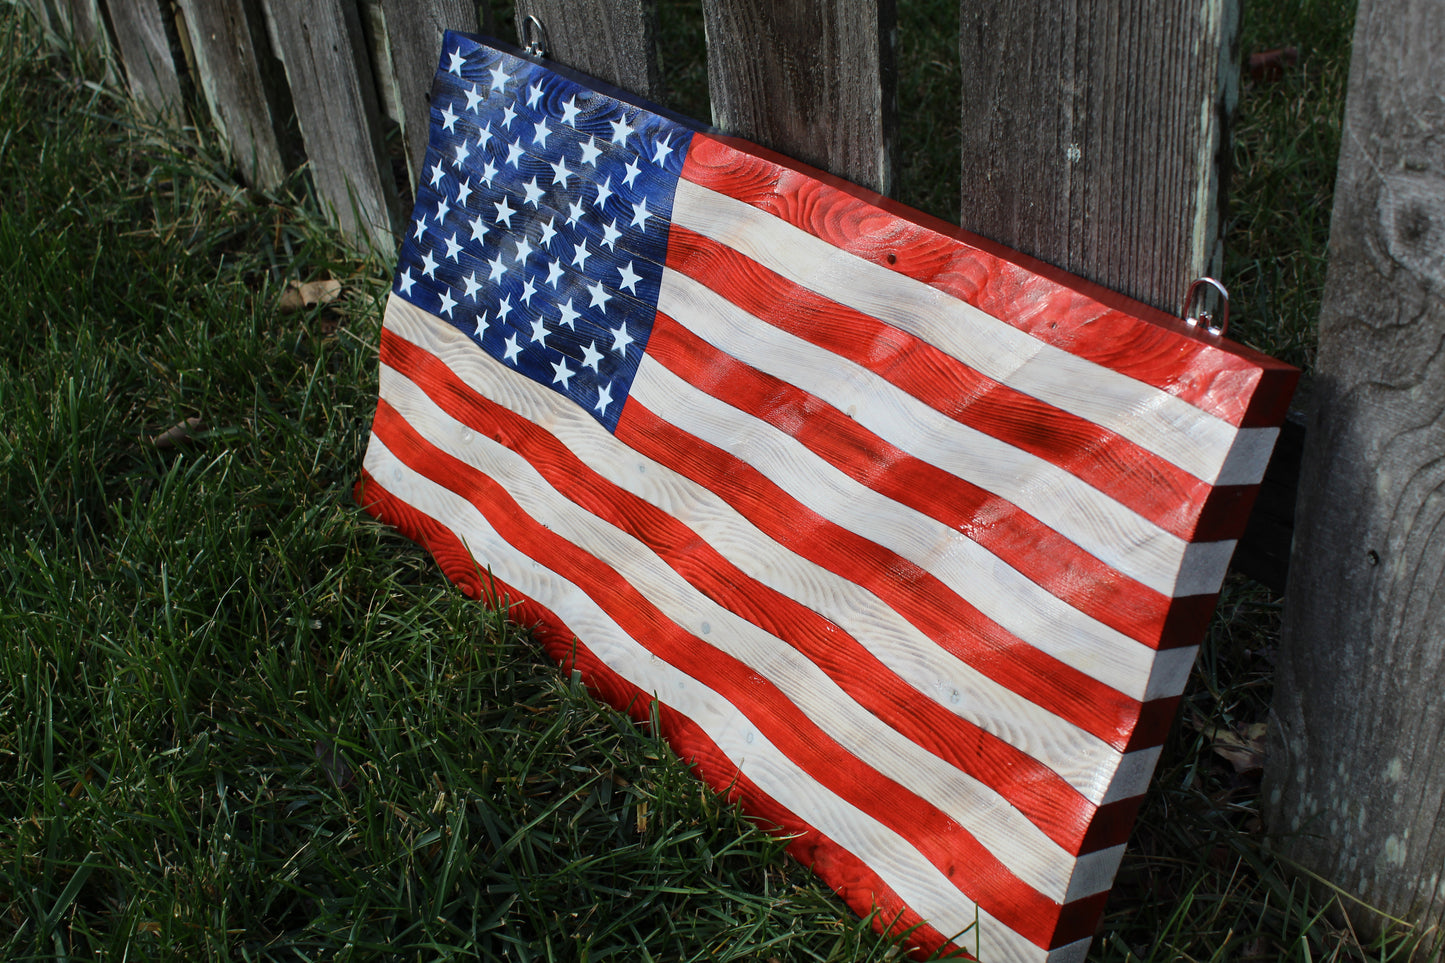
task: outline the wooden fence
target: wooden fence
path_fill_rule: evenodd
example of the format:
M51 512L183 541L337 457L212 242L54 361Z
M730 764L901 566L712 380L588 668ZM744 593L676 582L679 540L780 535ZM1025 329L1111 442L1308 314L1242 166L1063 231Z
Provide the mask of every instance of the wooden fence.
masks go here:
M960 6L964 102L962 166L966 187L960 225L1162 308L1176 312L1188 282L1218 266L1222 227L1219 197L1237 69L1238 0L1157 3L1152 0L1084 0L1065 9L1045 0L970 0ZM305 161L317 194L351 237L388 248L425 146L426 102L444 28L488 31L493 11L465 0L28 0L57 34L99 51L139 100L164 116L211 121L221 131L245 182L268 189ZM895 0L705 0L708 72L716 125L883 192L892 188L896 124L927 120L896 116L894 54ZM653 38L656 0L517 0L516 20L533 15L547 26L551 58L663 102ZM387 158L388 130L401 132L406 172Z

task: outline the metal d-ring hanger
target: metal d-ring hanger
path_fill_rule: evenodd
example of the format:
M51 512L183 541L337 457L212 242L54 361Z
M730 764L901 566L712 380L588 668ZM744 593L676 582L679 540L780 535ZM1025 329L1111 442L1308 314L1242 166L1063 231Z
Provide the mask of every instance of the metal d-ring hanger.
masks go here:
M545 27L537 17L529 14L524 20L521 30L521 41L526 52L530 55L537 57L547 57L549 41Z
M1192 328L1201 325L1210 336L1222 337L1227 330L1229 317L1229 303L1227 290L1221 282L1211 277L1202 277L1192 282L1186 295L1182 313L1185 323ZM1195 313L1197 304L1200 299L1201 290L1204 285L1210 285L1217 291L1220 299L1220 321L1215 325L1212 312L1202 311Z

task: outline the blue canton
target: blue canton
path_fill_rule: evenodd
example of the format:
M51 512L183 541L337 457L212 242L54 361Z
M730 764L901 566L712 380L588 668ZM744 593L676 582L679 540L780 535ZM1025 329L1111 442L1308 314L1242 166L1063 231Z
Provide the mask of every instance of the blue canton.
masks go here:
M429 146L410 226L400 253L393 293L458 327L494 358L575 401L613 432L651 332L665 256L673 197L692 132L679 124L579 84L531 62L481 46L465 36L448 33L433 90Z

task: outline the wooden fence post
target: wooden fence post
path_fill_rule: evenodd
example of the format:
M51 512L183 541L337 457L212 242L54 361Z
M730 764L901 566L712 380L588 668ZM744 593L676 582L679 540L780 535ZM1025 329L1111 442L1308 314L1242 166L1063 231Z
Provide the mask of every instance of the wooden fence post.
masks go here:
M214 119L246 183L266 191L280 186L290 168L301 161L299 145L294 143L292 104L266 34L264 13L256 0L178 0L188 31L199 83Z
M548 57L559 63L586 73L654 102L660 101L662 94L655 47L655 0L516 0L516 20L519 31L528 16L535 16L545 27L549 46Z
M1292 858L1363 901L1426 929L1445 925L1445 703L1438 690L1445 673L1445 249L1445 8L1436 0L1362 0L1357 18L1330 239L1330 261L1322 311L1313 409L1305 446L1265 784L1271 826ZM1345 901L1357 925L1376 933L1382 920Z
M476 32L478 28L476 5L470 0L434 0L428 3L418 3L413 0L382 0L387 36L392 62L389 66L396 78L411 185L414 190L419 181L427 147L430 118L428 107L433 78L438 68L442 32L448 29Z
M725 132L743 137L885 194L891 192L895 160L896 103L893 41L896 17L894 0L705 0L709 82L714 124Z
M168 31L165 12L159 0L111 0L108 4L111 24L124 67L131 96L165 122L179 124L184 114L179 72Z
M401 219L395 182L386 157L375 83L357 7L352 0L268 0L267 8L274 46L284 63L314 182L321 204L331 208L341 229L356 242L371 245L389 258L394 248L393 229Z
M1228 119L1237 98L1239 0L1207 0L1203 3L1147 0L1091 0L1063 6L1044 0L969 0L960 4L963 110L961 226L1177 315L1189 282L1221 267L1222 191L1229 155Z

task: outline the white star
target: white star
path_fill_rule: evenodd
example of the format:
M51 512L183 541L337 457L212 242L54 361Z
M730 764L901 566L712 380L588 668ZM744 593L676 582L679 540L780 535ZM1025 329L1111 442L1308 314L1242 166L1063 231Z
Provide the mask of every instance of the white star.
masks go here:
M545 149L547 138L551 132L545 120L539 120L534 125L534 133L532 141Z
M600 150L596 145L595 137L589 137L587 142L579 145L581 150L581 160L583 164L594 165L598 156L600 155Z
M562 117L563 123L571 126L575 125L575 122L580 109L576 102L576 96L574 93L562 106Z
M497 317L499 321L505 321L513 309L509 295L499 303Z
M509 78L509 75L503 66L500 60L497 65L489 72L492 78L491 86L495 89L501 88Z
M579 196L569 205L568 212L567 222L574 225L578 222L585 212L585 207Z
M630 262L619 271L621 278L619 285L619 289L628 289L631 293L636 294L635 285L642 277L633 271L633 263Z
M516 241L517 245L515 255L515 259L518 265L525 268L525 263L528 257L533 253L534 249L530 239L523 234Z
M458 116L451 109L449 104L442 112L443 126L443 130L454 131L454 126Z
M515 335L511 335L505 340L504 360L507 361L515 362L520 351L520 346Z
M624 178L624 185L629 187L633 186L633 181L640 172L640 168L635 159L630 162L626 168L626 175Z
M531 278L526 279L520 301L530 306L530 299L536 292L535 284Z
M505 196L502 200L493 203L497 210L497 222L506 224L510 230L510 219L516 212L507 203Z
M451 316L456 302L451 296L449 290L443 290L441 297L441 301L440 314Z
M441 228L450 210L450 206L445 196L439 199L437 210L434 215L434 219L438 227Z
M618 329L612 332L613 336L613 343L611 350L625 355L628 347L635 340L627 331L625 321Z
M566 326L575 330L575 326L574 321L581 315L574 307L574 299L570 298L565 305L559 305L560 316L559 325Z
M524 186L525 197L524 202L533 204L534 208L539 207L539 203L543 196L543 192L538 185L534 176Z
M576 373L567 367L564 360L552 363L554 373L553 384L561 384L564 390L570 390L570 378Z
M455 162L456 166L460 167L464 166L467 159L470 155L470 150L464 140L458 143L455 150Z
M595 348L595 341L589 343L584 349L583 365L589 368L595 372L599 372L599 365L602 355Z
M409 296L415 280L411 275L409 267L398 280L398 289L402 295Z
M435 280L434 272L437 266L437 262L432 257L429 251L423 258L423 272L424 276L429 277Z
M457 76L461 76L462 68L465 62L459 50L450 53L448 70Z
M586 249L585 240L578 246L571 264L580 270L585 271L585 262L591 253Z
M562 265L557 260L549 262L547 283L555 289L557 288L558 284L564 273Z
M475 272L471 272L463 281L466 289L465 296L475 302L477 293L482 283L477 278Z
M436 186L444 178L444 171L439 160L435 165L431 172L431 179L430 186Z
M461 250L462 245L455 240L455 236L450 236L445 239L447 250L447 257L451 260L456 261Z
M542 90L540 82L529 87L526 96L528 107L535 107L542 94Z
M487 225L481 215L479 214L470 220L471 238L472 241L481 241L484 237L487 229Z
M468 111L475 112L479 107L481 100L481 95L478 89L475 85L470 85L465 92Z
M606 200L610 198L614 193L609 181L597 183L597 197L595 203L599 211L604 209Z
M547 332L544 320L540 316L532 320L532 329L529 338L533 343L541 343L545 347L546 344L545 339Z
M524 154L524 150L518 142L512 142L508 148L508 156L506 162L512 165L514 168L519 170L519 164Z
M493 163L487 161L484 165L481 175L484 181L490 184L497 174L497 169Z
M606 411L612 400L610 393L610 385L598 385L599 397L594 409L601 414L605 415Z
M495 258L487 262L491 266L488 281L500 281L505 271L502 255L500 249Z
M613 133L611 139L614 144L625 146L627 136L634 132L634 128L629 125L624 118L618 120L609 122L613 129Z
M671 154L674 149L672 145L664 140L659 140L655 146L654 163L661 165L665 163L667 157Z
M517 116L510 103L504 107L502 122L501 125L505 131Z
M478 131L478 141L477 143L478 149L485 149L495 137L489 128L480 128Z
M550 243L557 233L553 225L552 220L540 221L541 227L541 233L540 242L544 247Z
M611 250L615 251L615 243L622 233L613 222L603 224L604 236L601 242Z
M572 173L567 167L565 163L565 159L559 157L558 161L551 165L553 173L553 181L565 186L566 180Z
M413 234L414 240L421 241L423 237L425 229L425 219L423 215L415 222Z
M459 204L465 206L470 195L473 191L468 178L463 178L459 183L457 199Z
M647 218L653 215L647 209L645 197L634 205L634 211L631 226L638 227L642 227L645 231Z
M586 286L591 296L591 302L589 307L605 307L606 302L610 299L611 295L606 289L600 281L593 285Z

